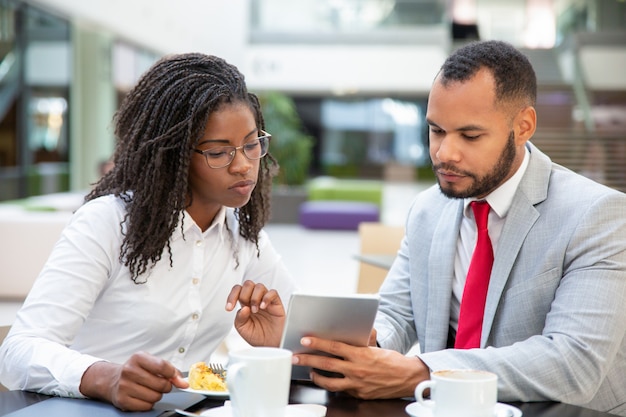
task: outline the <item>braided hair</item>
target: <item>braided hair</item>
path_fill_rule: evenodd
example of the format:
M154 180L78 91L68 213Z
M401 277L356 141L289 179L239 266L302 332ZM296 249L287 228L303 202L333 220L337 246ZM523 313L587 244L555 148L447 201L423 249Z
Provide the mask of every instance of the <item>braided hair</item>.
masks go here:
M236 67L217 57L196 53L189 53L164 57L154 64L139 80L123 101L114 118L117 143L113 158L114 166L96 185L86 197L86 201L112 194L122 199L126 205L124 238L120 250L120 261L129 268L133 282L140 283L139 276L161 259L163 252L167 248L170 264L173 264L170 239L184 211L191 203L191 191L187 181L192 153L204 131L209 116L227 104L244 103L252 110L259 131L265 128L258 97L247 90L243 76ZM256 244L258 253L259 233L269 218L271 181L279 169L276 161L269 153L260 162L258 181L247 204L235 210L240 236Z
M466 81L473 77L481 68L487 68L493 75L496 88L495 92L497 103L521 103L525 106L534 106L536 102L537 86L535 71L527 57L510 44L502 41L491 40L489 41L478 41L472 42L460 48L448 57L442 66L439 74L441 83L445 86L450 82L459 81Z

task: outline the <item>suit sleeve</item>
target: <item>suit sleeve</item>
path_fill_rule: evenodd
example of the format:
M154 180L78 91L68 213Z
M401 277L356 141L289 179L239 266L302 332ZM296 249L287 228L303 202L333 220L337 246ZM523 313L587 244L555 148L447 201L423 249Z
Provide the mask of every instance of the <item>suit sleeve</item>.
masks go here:
M576 404L585 404L593 401L614 403L623 399L598 398L597 395L618 395L616 389L620 372L623 378L626 365L624 359L626 327L626 218L624 214L626 199L622 193L607 193L584 210L575 221L574 231L563 231L567 236L562 261L562 270L553 270L546 273L558 273L558 285L548 309L542 331L527 338L503 345L467 350L442 350L424 353L420 357L432 370L455 368L472 368L490 370L499 376L499 401L533 401L550 400ZM524 303L518 301L513 308L502 304L501 309L514 308L518 311L509 311L507 317L519 316L519 320L497 321L493 331L504 333L524 323L523 317L537 313L523 309ZM539 280L534 291L541 291ZM529 259L524 262L539 262Z

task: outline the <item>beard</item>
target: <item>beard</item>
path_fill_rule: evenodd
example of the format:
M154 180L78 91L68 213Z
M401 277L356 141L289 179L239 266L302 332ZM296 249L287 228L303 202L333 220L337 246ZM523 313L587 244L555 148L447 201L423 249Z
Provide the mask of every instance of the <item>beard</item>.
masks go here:
M437 165L433 165L433 170L436 175L438 169L442 169L450 171L467 177L473 180L471 185L463 190L456 191L451 187L446 187L442 182L437 175L436 176L441 192L448 197L462 199L487 195L501 184L508 175L516 156L515 141L515 134L511 130L504 148L499 157L497 162L489 172L480 178L472 172L458 170L454 165L443 163Z

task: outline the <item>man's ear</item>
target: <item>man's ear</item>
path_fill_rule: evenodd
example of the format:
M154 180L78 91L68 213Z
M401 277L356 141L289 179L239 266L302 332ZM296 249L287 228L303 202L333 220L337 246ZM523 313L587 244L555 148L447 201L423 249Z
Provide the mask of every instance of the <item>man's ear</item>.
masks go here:
M535 108L531 106L527 106L519 112L514 122L514 126L516 142L516 145L522 145L525 143L534 135L536 128L537 117Z

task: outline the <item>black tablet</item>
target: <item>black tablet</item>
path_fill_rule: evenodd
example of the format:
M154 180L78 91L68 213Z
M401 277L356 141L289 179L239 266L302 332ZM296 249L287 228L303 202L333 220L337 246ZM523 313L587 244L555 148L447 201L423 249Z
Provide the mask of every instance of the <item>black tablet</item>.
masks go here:
M301 346L300 341L303 336L314 336L338 341L357 346L363 346L367 345L379 304L379 296L374 294L327 295L306 294L296 293L290 298L287 314L286 322L281 341L281 347L290 350L295 353L315 353L315 351ZM299 380L309 380L310 369L307 367L294 365L292 372L292 379Z

